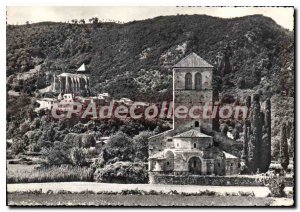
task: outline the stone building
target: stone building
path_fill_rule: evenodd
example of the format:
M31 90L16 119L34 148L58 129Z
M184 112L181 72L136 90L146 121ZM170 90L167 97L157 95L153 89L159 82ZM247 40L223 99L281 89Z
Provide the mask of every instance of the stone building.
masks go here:
M239 173L239 158L223 151L214 145L213 141L213 137L207 134L212 134L212 119L205 119L201 117L188 116L185 118L176 117L173 112L173 129L151 137L149 139L149 168L150 178L155 174L166 175L234 175ZM173 106L174 110L182 105L190 108L194 106L202 106L206 103L213 104L213 98L212 80L213 74L213 66L194 53L191 53L173 67Z
M71 93L79 95L84 92L88 93L89 77L84 74L75 74L67 73L63 73L57 76L58 80L58 89L60 93Z
M86 71L83 63L78 70L77 69L76 74L68 73L63 73L59 75L56 76L54 75L52 87L54 92L64 93L62 94L69 93L75 95L79 95L79 96L90 93L89 92L89 76Z

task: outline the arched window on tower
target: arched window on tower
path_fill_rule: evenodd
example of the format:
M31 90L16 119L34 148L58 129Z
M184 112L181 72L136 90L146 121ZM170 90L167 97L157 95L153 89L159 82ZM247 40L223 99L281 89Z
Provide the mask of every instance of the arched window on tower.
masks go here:
M192 77L191 73L187 73L185 76L185 89L187 90L191 90L192 88Z
M199 127L199 122L197 121L195 121L195 127Z
M202 84L202 78L201 73L196 73L195 78L195 89L197 90L201 90Z

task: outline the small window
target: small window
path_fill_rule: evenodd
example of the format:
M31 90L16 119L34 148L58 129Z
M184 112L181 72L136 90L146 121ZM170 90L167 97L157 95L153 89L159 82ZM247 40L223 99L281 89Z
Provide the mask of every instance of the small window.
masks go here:
M169 160L167 163L167 166L171 165L170 164Z
M195 169L196 165L196 161L193 161L193 166Z
M233 163L231 163L230 165L232 168L233 164Z
M196 143L194 143L194 148L196 148Z
M167 140L168 142L172 142L172 138L168 138Z
M200 73L196 73L195 78L195 89L197 90L201 90L202 84L202 77Z
M185 89L187 90L191 90L192 88L192 77L191 73L187 73L185 76Z
M199 127L199 122L197 121L195 121L195 127Z
M219 162L218 165L219 168L221 166Z

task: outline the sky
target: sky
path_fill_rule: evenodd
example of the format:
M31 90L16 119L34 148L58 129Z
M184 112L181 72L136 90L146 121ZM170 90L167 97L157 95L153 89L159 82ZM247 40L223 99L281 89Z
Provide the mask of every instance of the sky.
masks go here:
M23 24L27 21L32 22L50 21L61 22L69 21L73 19L85 19L86 21L92 17L97 17L103 21L108 21L112 20L116 21L127 22L135 20L142 20L159 16L183 14L202 14L224 18L230 18L256 14L260 14L272 18L276 23L289 30L293 30L294 22L294 8L274 7L206 7L178 7L168 6L158 7L148 6L150 7L142 6L82 6L78 7L74 6L70 7L56 6L9 6L7 9L7 20L8 24Z

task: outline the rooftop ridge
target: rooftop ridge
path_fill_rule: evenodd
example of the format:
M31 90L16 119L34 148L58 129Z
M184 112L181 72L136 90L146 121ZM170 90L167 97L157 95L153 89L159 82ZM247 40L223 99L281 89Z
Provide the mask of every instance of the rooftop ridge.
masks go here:
M185 68L194 67L209 68L213 68L213 66L206 61L195 53L193 52L192 52L179 61L176 65L173 66L173 68L180 68L178 67Z

